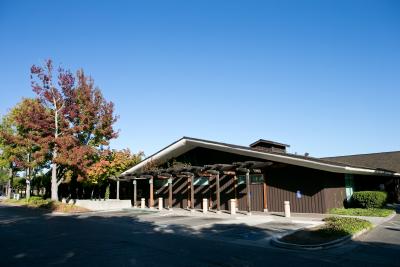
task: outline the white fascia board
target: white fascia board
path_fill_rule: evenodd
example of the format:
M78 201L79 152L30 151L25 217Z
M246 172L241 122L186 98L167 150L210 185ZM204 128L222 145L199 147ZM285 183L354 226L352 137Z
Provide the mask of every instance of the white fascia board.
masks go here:
M181 139L181 140L171 145L141 162L123 173L121 174L129 174L138 171L142 168L149 162L156 159L162 163L174 157L178 156L195 147L203 147L231 153L243 155L283 163L327 171L339 173L359 174L366 175L381 175L400 176L400 174L365 168L359 168L347 166L343 166L315 161L299 158L291 157L284 154L272 154L267 152L263 152L235 147L235 148L222 144L208 142L199 140L187 139Z
M147 164L152 161L162 160L163 158L167 158L172 157L173 152L179 149L179 148L183 148L186 144L187 140L183 139L182 139L157 153L149 157L131 168L121 174L122 175L133 173L141 169L142 168Z

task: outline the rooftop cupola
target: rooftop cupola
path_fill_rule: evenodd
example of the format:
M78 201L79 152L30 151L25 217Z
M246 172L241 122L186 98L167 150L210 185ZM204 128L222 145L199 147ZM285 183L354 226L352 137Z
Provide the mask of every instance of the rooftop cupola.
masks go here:
M286 144L285 144L267 140L263 139L259 139L259 140L249 145L252 149L256 150L269 152L286 153L286 148L291 146Z

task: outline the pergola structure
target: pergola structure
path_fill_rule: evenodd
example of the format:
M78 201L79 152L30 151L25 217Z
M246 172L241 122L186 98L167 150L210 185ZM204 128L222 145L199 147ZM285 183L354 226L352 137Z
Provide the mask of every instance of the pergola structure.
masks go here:
M240 175L245 175L246 179L246 194L247 212L251 213L250 175L251 174L262 174L262 169L273 164L272 162L252 161L247 161L243 162L235 162L231 164L218 164L199 166L176 166L164 169L157 169L131 174L122 175L117 178L117 199L119 196L119 181L133 181L134 188L133 192L134 206L137 207L137 180L148 180L150 189L149 203L148 207L153 208L154 204L154 192L153 185L154 179L159 179L168 180L168 204L169 208L172 208L173 202L173 190L172 188L173 180L177 178L188 178L190 181L190 209L195 210L194 191L194 179L199 176L202 177L215 178L216 208L217 213L221 211L220 188L220 174L233 176ZM266 207L266 201L263 206Z

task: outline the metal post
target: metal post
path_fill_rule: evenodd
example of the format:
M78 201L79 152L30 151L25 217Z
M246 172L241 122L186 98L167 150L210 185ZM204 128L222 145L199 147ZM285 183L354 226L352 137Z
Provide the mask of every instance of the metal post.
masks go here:
M170 178L168 179L169 187L169 209L172 210L172 200L173 202L172 197L173 191L172 178Z
M134 204L135 209L137 206L137 182L134 178L133 182L134 190L133 190Z
M117 180L117 187L116 191L117 189L116 195L116 199L120 199L120 191L119 193L120 189L120 182L121 181Z
M222 212L220 210L220 179L219 174L216 174L216 193L217 209L217 213L218 213Z
M246 172L246 187L247 203L247 209L248 215L251 215L251 200L250 183L250 177L249 172Z

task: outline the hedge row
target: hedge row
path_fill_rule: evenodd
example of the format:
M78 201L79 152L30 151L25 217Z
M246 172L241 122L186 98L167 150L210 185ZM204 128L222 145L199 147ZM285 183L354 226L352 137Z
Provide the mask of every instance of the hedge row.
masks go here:
M386 204L387 198L387 194L386 192L378 191L360 191L358 192L354 192L351 199L351 206L357 208L363 208L367 209L376 208L381 208Z

